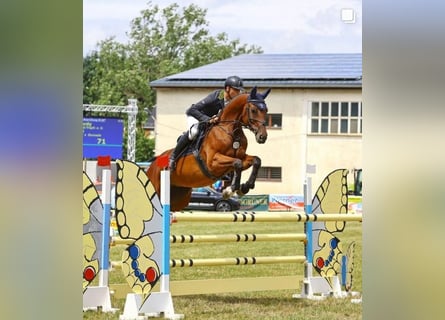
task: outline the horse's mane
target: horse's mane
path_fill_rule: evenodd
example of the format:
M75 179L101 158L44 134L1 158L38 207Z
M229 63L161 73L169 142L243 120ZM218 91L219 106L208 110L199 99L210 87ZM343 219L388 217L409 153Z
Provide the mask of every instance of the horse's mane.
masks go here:
M265 99L270 92L270 88L263 93L259 93L256 86L249 92L240 94L232 99L224 108L221 116L223 118L229 114L232 115L241 113L243 109L237 109L242 107L248 102L255 104L259 109L267 112L267 107L265 101Z
M235 106L237 107L245 104L249 95L249 93L243 93L238 95L228 102L229 103L225 106L224 110L233 108Z
M247 101L247 97L250 95L247 93L242 93L230 100L228 104L224 107L220 116L221 120L229 120L226 118L231 118L235 117L236 118L241 112L242 114L242 109L246 103Z

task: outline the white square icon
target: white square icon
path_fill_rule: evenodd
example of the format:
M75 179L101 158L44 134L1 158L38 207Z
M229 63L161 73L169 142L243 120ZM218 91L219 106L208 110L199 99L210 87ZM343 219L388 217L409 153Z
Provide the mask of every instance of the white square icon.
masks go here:
M345 23L355 23L355 13L354 9L348 8L345 8L341 9L341 20Z

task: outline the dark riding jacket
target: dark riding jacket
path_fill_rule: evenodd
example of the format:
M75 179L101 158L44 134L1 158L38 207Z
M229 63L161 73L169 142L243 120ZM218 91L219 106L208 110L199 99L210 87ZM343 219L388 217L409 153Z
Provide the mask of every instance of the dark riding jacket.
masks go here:
M208 96L196 103L190 106L186 111L186 116L191 116L195 118L201 122L208 121L212 117L218 114L218 112L224 108L224 90L219 89L212 92Z

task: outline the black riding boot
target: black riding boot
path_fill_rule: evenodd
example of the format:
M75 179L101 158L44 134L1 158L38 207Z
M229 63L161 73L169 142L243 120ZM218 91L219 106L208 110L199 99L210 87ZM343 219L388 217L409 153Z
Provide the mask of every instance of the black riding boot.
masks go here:
M190 141L188 138L188 132L185 132L178 140L177 144L175 148L170 155L169 162L169 168L170 170L174 170L176 166L176 160L179 155L183 152L188 145Z

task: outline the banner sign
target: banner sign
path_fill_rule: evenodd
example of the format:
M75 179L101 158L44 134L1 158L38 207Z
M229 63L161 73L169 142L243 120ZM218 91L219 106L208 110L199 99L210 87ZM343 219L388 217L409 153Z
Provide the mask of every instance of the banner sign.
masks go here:
M266 193L266 195L245 195L243 196L239 199L240 203L240 210L251 211L268 211L268 203L269 197Z
M281 210L279 211L288 210L296 210L301 211L299 210L304 210L304 195L284 194L273 194L269 195L269 210Z
M349 195L348 198L348 213L363 213L362 206L362 196L357 196Z

